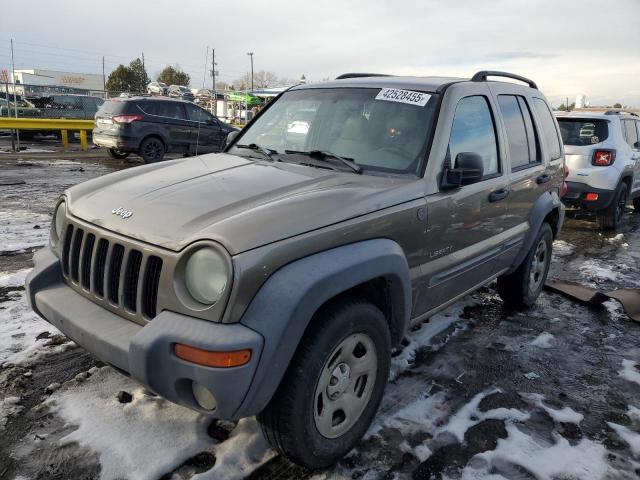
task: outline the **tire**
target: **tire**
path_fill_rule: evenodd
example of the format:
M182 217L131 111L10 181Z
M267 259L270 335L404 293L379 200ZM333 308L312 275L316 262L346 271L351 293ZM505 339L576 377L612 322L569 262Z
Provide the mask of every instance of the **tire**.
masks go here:
M518 268L512 273L498 277L497 282L497 290L505 304L513 308L527 308L532 306L536 301L545 283L548 273L551 259L553 235L550 225L545 222L541 227L535 240L529 252Z
M110 156L114 159L123 159L127 158L130 154L130 152L121 152L118 150L114 148L109 148L108 152Z
M612 230L618 228L622 220L628 199L628 185L623 181L619 186L610 205L606 209L596 212L596 218L599 230Z
M166 149L164 144L160 138L156 137L146 137L142 142L139 149L139 154L143 159L146 164L159 162L163 159Z
M386 385L389 372L391 349L390 333L385 317L379 309L370 303L358 300L344 300L320 311L314 322L305 334L279 387L268 405L257 417L265 437L276 450L297 464L313 469L325 468L332 465L349 452L365 433L376 413ZM368 373L356 375L350 368L360 369Z
M633 199L633 204L634 210L636 213L640 213L640 196Z

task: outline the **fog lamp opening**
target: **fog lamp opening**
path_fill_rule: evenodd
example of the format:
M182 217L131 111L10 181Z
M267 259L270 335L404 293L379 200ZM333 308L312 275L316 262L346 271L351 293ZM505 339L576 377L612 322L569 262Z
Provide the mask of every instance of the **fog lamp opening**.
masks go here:
M174 346L174 351L177 357L188 362L204 366L222 368L228 368L245 365L251 360L251 350L247 349L223 352L215 351L210 351L182 344L176 343Z
M192 392L196 401L200 407L206 410L212 411L217 408L217 402L212 392L202 385L195 381L192 381Z

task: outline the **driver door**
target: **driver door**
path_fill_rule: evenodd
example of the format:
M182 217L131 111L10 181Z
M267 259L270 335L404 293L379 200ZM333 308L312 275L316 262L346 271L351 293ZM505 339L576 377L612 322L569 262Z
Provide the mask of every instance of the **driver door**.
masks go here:
M425 262L422 266L422 277L425 284L419 291L414 307L414 316L422 315L467 292L490 279L494 271L493 261L498 255L502 247L504 231L502 219L507 214L508 178L505 173L498 141L495 111L490 94L464 96L458 101L450 130L450 136L444 163L456 168L455 159L460 152L471 152L479 154L483 160L484 173L481 181L452 190L446 190L427 197L428 221L425 254Z

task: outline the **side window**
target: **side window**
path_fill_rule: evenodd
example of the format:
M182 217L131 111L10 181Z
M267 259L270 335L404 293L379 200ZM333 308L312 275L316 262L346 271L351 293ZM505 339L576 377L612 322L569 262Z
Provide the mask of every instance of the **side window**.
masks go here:
M635 124L636 122L632 120L624 120L623 122L625 133L625 137L628 144L633 148L637 148L636 143L637 145L638 139L638 135Z
M517 97L512 95L498 95L498 104L505 124L509 149L512 170L530 164L528 138L523 115Z
M471 152L479 154L483 160L485 177L498 173L498 159L495 126L487 99L482 96L472 96L461 99L456 108L449 142L448 155L453 167L457 155L462 152Z
M182 104L178 102L172 102L168 101L166 102L158 102L160 104L158 109L159 111L158 115L170 118L181 119L186 119L184 108Z
M158 109L159 103L157 102L156 102L149 101L138 104L139 108L145 113L151 115L159 115L159 107Z
M533 100L535 110L540 123L539 128L539 132L548 150L551 160L560 158L561 154L561 148L554 120L548 106L544 100L534 97Z
M190 121L206 122L212 118L210 114L203 109L195 105L186 105L188 117Z

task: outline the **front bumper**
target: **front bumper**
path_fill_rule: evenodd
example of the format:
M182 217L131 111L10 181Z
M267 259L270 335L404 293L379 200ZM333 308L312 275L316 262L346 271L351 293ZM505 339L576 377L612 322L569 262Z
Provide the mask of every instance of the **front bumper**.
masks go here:
M562 199L563 202L569 206L589 210L601 210L607 208L613 200L615 195L615 190L611 190L595 188L583 183L575 182L567 182L568 190ZM598 194L598 199L593 201L586 200L587 193L594 193Z
M263 347L264 339L260 334L242 324L223 324L199 319L165 310L144 326L125 319L97 305L75 291L64 283L59 261L50 248L44 248L34 255L34 268L27 277L26 286L29 305L38 314L97 357L125 372L154 392L171 401L201 412L211 414L218 418L234 419L251 385ZM181 343L203 349L214 351L252 350L251 360L246 365L230 368L218 368L201 366L184 361L173 354L174 343ZM194 380L212 391L218 404L214 411L205 410L198 405L193 395L191 385Z

